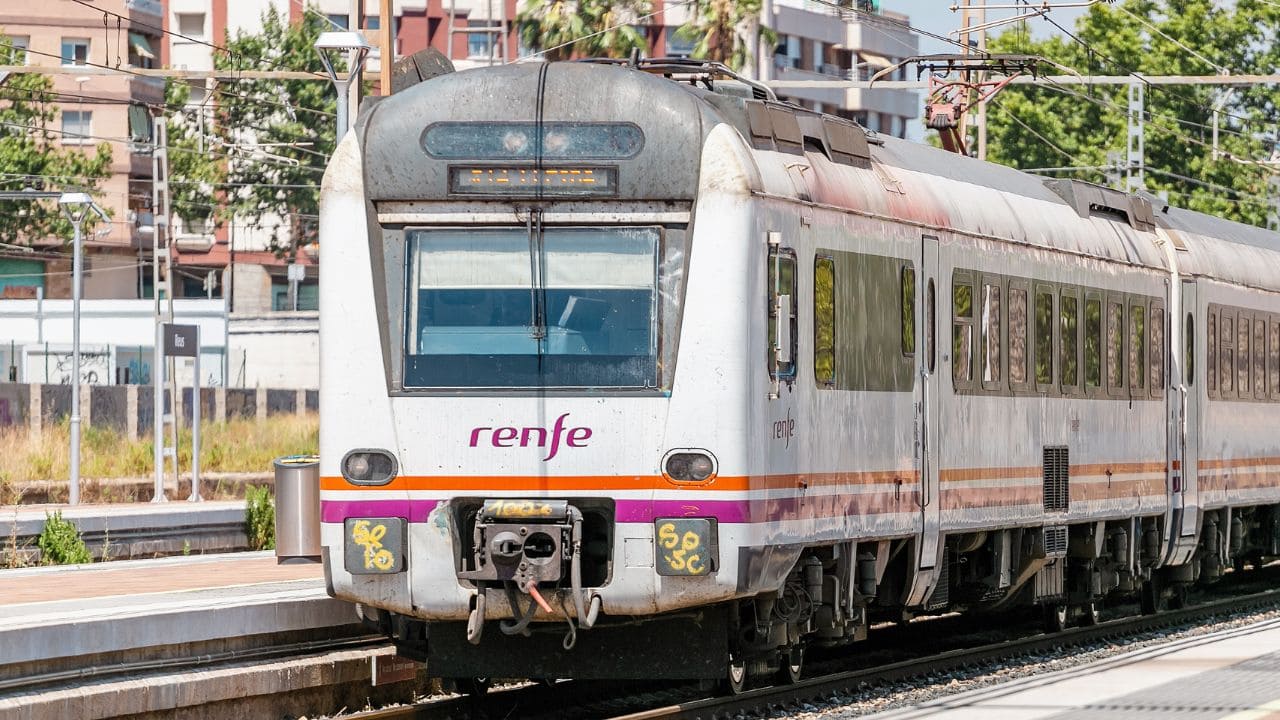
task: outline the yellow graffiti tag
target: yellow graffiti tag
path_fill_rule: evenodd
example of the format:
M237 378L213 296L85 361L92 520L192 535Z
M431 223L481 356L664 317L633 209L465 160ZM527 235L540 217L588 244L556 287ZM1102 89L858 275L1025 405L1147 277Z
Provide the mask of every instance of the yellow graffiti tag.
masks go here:
M490 510L496 517L513 518L521 518L545 516L553 515L552 505L527 501L496 501L490 505Z
M658 540L660 545L671 552L663 554L665 562L673 570L694 575L703 574L705 567L700 554L693 552L701 546L701 540L697 533L687 530L682 537L677 534L673 523L664 523L658 527Z
M387 531L387 527L381 524L371 527L370 520L358 520L352 528L352 540L364 548L364 563L365 569L376 569L382 571L390 570L395 565L395 559L391 552L383 548L381 541Z

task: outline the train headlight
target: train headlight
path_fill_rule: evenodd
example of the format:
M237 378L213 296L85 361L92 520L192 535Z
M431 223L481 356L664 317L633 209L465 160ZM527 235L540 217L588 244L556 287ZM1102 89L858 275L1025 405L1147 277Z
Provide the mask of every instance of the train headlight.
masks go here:
M663 464L664 474L671 480L677 482L702 482L711 478L716 474L717 466L714 457L707 451L695 449L681 449L668 452Z
M384 485L391 481L397 474L397 464L395 458L388 451L376 449L360 449L350 451L343 459L341 465L341 471L345 479L352 483L362 485Z

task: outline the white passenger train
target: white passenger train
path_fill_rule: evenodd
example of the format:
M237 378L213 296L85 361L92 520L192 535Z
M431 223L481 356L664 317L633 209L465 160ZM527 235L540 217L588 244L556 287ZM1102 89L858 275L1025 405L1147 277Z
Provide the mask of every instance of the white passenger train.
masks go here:
M1075 180L1050 181L874 133L785 103L713 66L656 60L636 64L532 63L443 74L370 106L338 149L325 176L321 203L322 529L331 594L360 603L364 617L436 674L454 677L722 677L736 690L752 675L798 676L805 647L860 640L874 620L944 610L1043 605L1051 622L1092 621L1105 597L1138 594L1150 610L1191 584L1280 551L1280 237Z

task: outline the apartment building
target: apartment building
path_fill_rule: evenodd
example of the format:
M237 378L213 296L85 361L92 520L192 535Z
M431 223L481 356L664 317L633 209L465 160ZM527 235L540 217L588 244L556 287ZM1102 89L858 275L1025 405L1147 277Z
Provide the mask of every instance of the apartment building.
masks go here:
M110 212L113 220L85 239L86 259L82 291L86 298L136 297L141 290L140 255L152 242L140 220L149 212L152 189L151 127L147 106L163 101L163 80L124 73L107 75L91 73L93 64L126 70L158 66L164 8L159 0L97 0L88 4L65 0L46 0L32 3L0 3L0 31L15 47L24 49L26 64L67 67L69 72L53 76L53 88L59 111L48 131L55 143L67 148L88 149L106 141L112 148L111 176L100 184L100 204ZM59 251L67 239L53 238L35 242L41 257L0 252L0 296L31 297L38 289L50 298L71 296L70 262ZM85 74L75 73L75 67L85 67Z

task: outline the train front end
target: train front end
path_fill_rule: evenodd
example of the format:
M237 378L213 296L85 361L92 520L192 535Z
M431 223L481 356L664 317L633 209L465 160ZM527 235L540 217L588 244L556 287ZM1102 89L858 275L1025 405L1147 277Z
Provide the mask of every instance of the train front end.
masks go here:
M748 381L748 328L725 309L750 307L760 289L750 282L712 283L711 279L753 277L741 239L749 234L742 139L694 95L667 80L620 67L562 63L515 65L440 76L372 105L337 151L324 179L321 207L321 394L322 534L332 595L359 603L364 617L437 675L457 677L721 677L729 618L722 601L736 597L743 491Z

